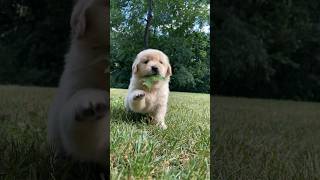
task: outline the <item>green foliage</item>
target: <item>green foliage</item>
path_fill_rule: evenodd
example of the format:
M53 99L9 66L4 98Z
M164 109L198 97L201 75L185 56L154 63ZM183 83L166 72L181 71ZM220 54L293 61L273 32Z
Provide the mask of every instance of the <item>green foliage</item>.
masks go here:
M1 25L0 30L0 66L0 83L9 84L17 84L51 86L56 85L63 69L64 59L64 54L68 51L70 26L69 23L72 1L67 2L60 0L56 1L52 0L47 0L39 2L34 0L27 1L21 0L5 0L1 4L3 10L0 15L0 21ZM209 91L208 79L209 75L209 34L200 31L208 22L209 11L208 6L209 2L201 0L193 1L185 1L181 0L173 2L168 0L166 1L154 1L154 16L151 27L150 37L150 48L155 48L164 51L169 57L173 66L173 75L171 83L171 90L177 90L207 92ZM143 49L143 36L145 25L144 17L147 11L147 1L135 0L133 1L122 0L118 1L111 1L110 13L111 17L111 81L112 86L126 88L128 87L129 79L131 72L131 65L135 55ZM181 69L186 72L187 76L191 77L189 81L179 82L174 79L181 79Z
M18 84L41 85L49 86L56 85L63 67L64 55L68 48L69 34L69 20L71 9L71 2L47 0L39 2L34 0L30 1L15 0L13 1L5 1L1 3L3 10L0 16L1 27L0 28L0 64L5 66L0 67L0 83L11 84Z
M171 91L172 90L203 92L209 92L209 45L209 34L200 30L208 24L209 12L208 6L209 2L201 0L195 1L167 1L154 1L153 14L154 16L151 24L149 42L151 48L162 50L169 58L173 68L173 74L170 86ZM147 11L147 6L146 1L129 1L124 0L120 1L111 1L111 25L112 29L111 34L111 86L116 87L127 88L129 83L129 78L131 74L131 66L135 57L143 48L143 36L145 24L144 18ZM187 79L182 76L191 77Z
M156 82L165 80L165 78L160 75L152 75L150 76L149 76L142 78L143 84L146 88L147 87L148 90L150 91L152 87Z
M319 71L320 67L319 55L320 45L319 16L320 1L304 1L300 0L290 1L243 1L237 0L231 1L217 2L215 18L216 52L213 66L215 91L217 94L239 96L285 98L300 100L320 100L320 75Z

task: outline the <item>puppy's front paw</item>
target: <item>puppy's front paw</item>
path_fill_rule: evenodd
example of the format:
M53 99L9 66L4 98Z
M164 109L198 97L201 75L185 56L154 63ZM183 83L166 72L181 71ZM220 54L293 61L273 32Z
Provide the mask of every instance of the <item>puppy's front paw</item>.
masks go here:
M107 110L108 110L107 105L108 104L100 102L96 103L93 103L91 102L87 105L89 106L81 107L80 107L76 113L75 120L77 121L94 120L98 120L106 116Z
M145 98L145 92L141 91L140 91L136 93L135 94L133 98L133 100L141 100L144 96Z

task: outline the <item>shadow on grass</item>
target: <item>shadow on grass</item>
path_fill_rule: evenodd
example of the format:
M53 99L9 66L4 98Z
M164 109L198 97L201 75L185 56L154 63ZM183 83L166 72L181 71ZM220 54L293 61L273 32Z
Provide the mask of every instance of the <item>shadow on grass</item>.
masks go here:
M101 178L100 176L103 171L105 173L105 177L107 176L106 167L104 168L95 163L81 162L70 160L57 160L51 168L51 173L55 175L53 176L57 179L73 179L96 180L94 179L100 180Z
M141 125L148 124L150 117L146 114L136 113L132 111L127 111L123 108L116 107L112 107L111 110L111 121L114 122L124 122L132 125L136 125L140 126Z

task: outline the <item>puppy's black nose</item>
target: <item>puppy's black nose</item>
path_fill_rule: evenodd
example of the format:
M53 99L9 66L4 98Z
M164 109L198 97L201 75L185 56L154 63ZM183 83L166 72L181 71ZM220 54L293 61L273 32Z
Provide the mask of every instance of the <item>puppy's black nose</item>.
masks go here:
M152 72L157 73L158 73L158 67L154 66L151 67L152 71Z

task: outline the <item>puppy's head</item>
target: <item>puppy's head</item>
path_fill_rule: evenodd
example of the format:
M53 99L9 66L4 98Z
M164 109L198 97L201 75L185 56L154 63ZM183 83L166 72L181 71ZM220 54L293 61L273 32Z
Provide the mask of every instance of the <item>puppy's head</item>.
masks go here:
M171 76L172 74L171 66L168 58L164 53L159 50L153 49L148 49L139 53L136 58L132 66L132 74L135 76L139 77L143 77L153 75L160 75L167 78Z
M72 13L70 22L72 33L73 38L78 39L88 39L93 41L96 43L106 43L107 39L107 5L105 0L75 0L75 4Z

